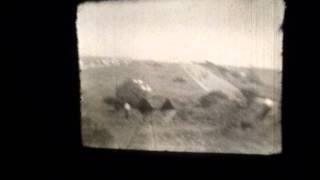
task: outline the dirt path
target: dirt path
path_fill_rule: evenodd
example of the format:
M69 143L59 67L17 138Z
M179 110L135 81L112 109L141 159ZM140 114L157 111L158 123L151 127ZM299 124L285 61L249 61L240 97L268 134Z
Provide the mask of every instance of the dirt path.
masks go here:
M125 144L124 149L130 149L130 146L132 146L132 144L138 133L141 129L142 128L140 127L145 125L143 124L138 123L134 128L133 132L132 133L129 137L127 142Z
M127 144L122 148L127 149L141 149L142 147L145 149L153 150L157 150L157 139L156 128L154 124L153 125L154 117L151 115L149 115L144 118L143 122L138 124L135 126L133 131L125 144Z
M175 124L172 120L176 112L174 111L168 111L164 116L160 116L158 113L152 114L146 117L142 123L137 124L124 148L127 149L135 149L133 148L141 149L141 148L158 151L159 150L167 150L163 147L167 147L167 141L171 144L171 149L174 150L175 148L175 141L179 141L181 145L181 149L186 149L188 142L183 138L179 138L179 134L176 134L175 131L172 131L172 128L179 129L184 129L184 126L178 127ZM177 136L177 138L169 140L167 137L168 136ZM166 139L166 141L160 139Z

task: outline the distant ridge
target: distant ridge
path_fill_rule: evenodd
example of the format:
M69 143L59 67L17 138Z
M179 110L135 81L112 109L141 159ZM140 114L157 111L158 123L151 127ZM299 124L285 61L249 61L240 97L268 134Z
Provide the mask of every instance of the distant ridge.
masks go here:
M281 73L282 71L283 70L276 69L257 67L235 66L231 65L227 65L217 64L211 61L207 60L197 61L193 60L187 61L174 60L170 61L161 61L150 59L138 59L122 56L117 57L103 56L96 56L82 55L84 56L80 56L79 61L81 69L85 69L113 65L119 65L123 64L126 65L133 61L144 62L166 63L190 64L196 64L206 66L216 67L221 69L222 68L228 70L240 70L247 71L250 69L254 68L255 70L268 72L273 71L271 72Z
M122 65L127 65L133 60L126 58L121 58L115 57L117 58L109 57L108 57L90 56L81 56L80 59L79 63L80 65L80 69L83 70L93 68L107 67L111 65L115 66Z

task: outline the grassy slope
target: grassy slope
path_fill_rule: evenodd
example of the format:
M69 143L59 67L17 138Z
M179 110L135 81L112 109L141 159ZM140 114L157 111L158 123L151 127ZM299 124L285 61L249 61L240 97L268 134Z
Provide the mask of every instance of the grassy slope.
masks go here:
M250 131L238 129L232 129L231 132L222 132L219 124L209 124L204 122L186 121L177 120L166 122L162 121L163 115L155 113L144 121L139 113L134 112L133 118L125 121L123 114L112 112L110 107L103 102L104 97L114 96L116 85L120 83L129 77L142 79L153 87L155 94L183 100L182 104L191 104L204 93L198 85L188 77L178 64L159 63L147 62L132 62L128 65L113 66L89 69L82 71L81 78L83 97L82 106L82 115L83 141L85 145L97 147L120 148L125 148L153 150L192 151L200 151L227 152L234 153L238 152L247 153L267 153L272 151L270 144L275 143L273 139L274 136L279 137L275 133L279 131L274 130L274 121L268 120L261 123L255 124L254 130ZM182 83L174 82L175 78L184 78L186 81ZM268 118L273 118L271 113ZM148 72L147 74L142 72Z
M281 99L281 85L282 75L280 71L273 70L269 69L254 68L236 67L231 66L225 67L217 65L215 65L211 63L206 63L208 64L201 64L216 74L231 82L233 84L240 89L242 88L251 87L257 89L257 90L261 96L266 97L272 99L276 101L280 101ZM242 81L241 77L237 76L232 76L231 73L239 73L241 72L250 73L250 71L258 78L261 83L249 82L250 83L244 82Z
M141 121L141 117L137 117L135 120L124 120L123 114L110 111L112 108L105 104L102 100L106 97L114 96L116 84L119 84L128 78L138 78L150 84L154 91L154 95L160 95L172 98L178 97L184 101L183 103L187 103L192 100L193 97L198 97L203 94L202 90L194 82L190 81L187 83L175 83L173 80L177 77L185 77L183 70L176 64L155 64L143 62L133 62L128 65L114 66L89 69L83 70L81 74L82 92L83 92L82 99L82 115L87 118L83 121L84 143L93 146L106 146L116 148L127 148L128 142L133 133L136 131L137 121ZM108 131L113 137L113 143L105 141L101 142L93 143L90 139L85 137L90 135L92 128L87 125L88 121L88 117L90 122L103 129L102 131ZM169 86L172 88L163 88ZM148 74L143 73L148 71ZM141 123L144 125L147 123Z
M267 144L273 144L274 148L274 151L280 151L281 147L281 121L280 117L281 113L281 87L282 75L280 71L268 69L253 68L231 67L233 66L225 67L212 64L208 64L204 66L216 74L224 78L233 84L240 89L243 88L252 87L257 90L260 96L271 99L275 102L274 107L268 115L262 122L257 121L253 124L255 127L253 131L247 133L238 129L234 131L230 134L237 139L241 140L250 138L248 141L259 141L263 142ZM252 81L247 82L248 78L242 81L240 76L233 76L229 74L234 73L239 73L241 72L250 73L257 78L258 82Z

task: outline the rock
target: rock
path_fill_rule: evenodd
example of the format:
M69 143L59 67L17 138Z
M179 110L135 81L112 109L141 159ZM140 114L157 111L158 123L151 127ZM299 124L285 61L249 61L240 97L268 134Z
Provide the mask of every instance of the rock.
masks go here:
M167 100L165 101L160 109L161 111L174 110L175 109L172 103L169 99L165 99Z
M123 103L127 102L128 103L133 107L138 107L140 102L142 98L146 98L147 94L147 92L142 89L140 83L136 83L136 81L131 79L130 79L126 81L118 87L116 89L116 95L117 99L121 101Z

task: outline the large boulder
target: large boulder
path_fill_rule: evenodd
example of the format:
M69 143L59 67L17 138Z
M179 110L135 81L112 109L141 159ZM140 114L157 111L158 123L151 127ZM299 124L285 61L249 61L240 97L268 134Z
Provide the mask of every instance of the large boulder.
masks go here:
M151 90L150 86L142 81L143 80L129 79L116 88L116 96L118 100L122 103L129 103L132 107L136 108L140 108L138 107L141 106L141 101L142 99L146 99L148 94Z

